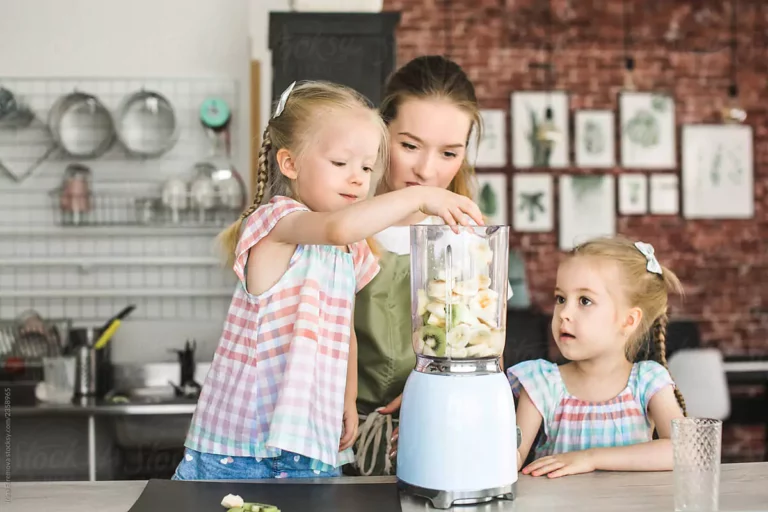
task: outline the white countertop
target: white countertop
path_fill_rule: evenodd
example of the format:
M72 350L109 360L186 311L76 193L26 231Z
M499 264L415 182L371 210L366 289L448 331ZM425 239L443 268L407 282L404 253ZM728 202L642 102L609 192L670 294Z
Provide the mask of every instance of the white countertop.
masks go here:
M558 479L537 478L521 476L517 486L518 498L513 502L496 502L475 507L465 506L454 508L462 512L532 511L583 512L607 511L638 512L673 511L673 472L640 473L596 472L591 474L570 476ZM92 510L103 512L127 512L143 491L146 481L132 481L106 482L44 482L11 484L10 505L3 503L2 512L26 512L30 510L42 510L60 512L78 512ZM768 511L768 463L722 465L720 511ZM394 477L345 477L321 480L325 483L345 484L395 482ZM407 496L402 496L402 512L410 512L431 510L424 501ZM291 485L289 480L271 481Z

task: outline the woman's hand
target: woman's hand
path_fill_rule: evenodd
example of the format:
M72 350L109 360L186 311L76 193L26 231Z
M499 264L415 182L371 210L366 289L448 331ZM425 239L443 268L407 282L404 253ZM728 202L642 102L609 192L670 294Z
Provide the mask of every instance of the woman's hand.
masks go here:
M555 478L568 475L587 473L591 472L595 470L595 466L592 454L589 450L582 450L543 457L531 463L522 470L523 474L529 474L532 476L539 476L546 475L550 478Z
M339 447L339 451L342 451L352 446L356 440L359 426L359 419L355 400L348 404L345 404L343 416L343 429Z
M402 400L402 393L387 405L376 410L379 414L386 415L392 414L400 409L401 404ZM396 427L393 432L391 440L392 448L389 454L389 457L392 458L396 455L397 451L397 442L399 431L399 427Z
M483 215L476 203L469 198L438 187L414 187L420 192L420 211L428 215L435 215L441 217L447 225L451 226L458 233L458 225L462 225L467 226L471 225L468 217L475 221L480 226L484 225Z

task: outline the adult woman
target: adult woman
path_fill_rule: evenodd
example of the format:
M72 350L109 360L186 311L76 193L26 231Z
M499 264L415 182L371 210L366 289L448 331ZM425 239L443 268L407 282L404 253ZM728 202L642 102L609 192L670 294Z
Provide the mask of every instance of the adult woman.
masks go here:
M474 168L467 162L466 149L473 126L479 134L481 120L474 87L464 71L454 62L439 56L423 56L410 61L393 74L387 83L380 111L388 127L390 138L390 165L376 191L377 195L408 187L425 185L445 188L456 193L471 197ZM415 365L415 355L412 349L409 260L409 224L442 223L439 218L416 213L399 224L377 234L370 242L374 251L380 258L380 273L357 297L355 308L355 328L358 340L358 411L361 416L361 435L356 446L356 467L359 474L392 474L393 468L390 460L391 436L396 426L390 415L397 412L406 379Z

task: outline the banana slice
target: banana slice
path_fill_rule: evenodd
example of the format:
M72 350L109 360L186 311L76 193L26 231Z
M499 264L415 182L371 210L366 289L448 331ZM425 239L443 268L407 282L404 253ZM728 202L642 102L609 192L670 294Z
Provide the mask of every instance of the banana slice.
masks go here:
M467 357L488 357L493 356L498 354L487 345L482 344L480 345L467 346Z
M447 345L453 349L466 347L470 340L471 334L472 333L471 329L468 325L460 324L449 331L447 337Z
M479 287L482 291L483 290L489 289L491 284L491 280L489 276L483 275L479 275L481 276L478 276Z
M437 302L431 302L427 304L425 310L440 319L444 320L446 316L446 308L445 304Z
M228 494L221 500L221 505L226 508L243 507L244 502L243 498L238 495Z
M453 358L466 358L468 355L468 348L455 348L449 346L446 351L446 356Z
M472 297L478 294L480 287L479 279L477 278L470 279L458 282L453 290L453 292L459 295L467 297Z
M482 345L486 345L490 346L492 339L492 333L491 329L487 326L483 324L479 324L479 325L472 329L470 336L469 343L467 343L471 346Z
M490 247L487 241L483 239L472 244L471 249L471 253L473 257L478 265L483 265L487 266L492 262L493 256L493 252Z
M490 327L496 327L496 320L498 304L498 293L491 289L485 289L479 291L477 295L472 298L469 306L471 314L475 315L477 319Z
M433 314L431 314L427 320L427 324L430 325L438 327L444 327L445 325L445 315L441 318Z
M426 313L427 309L426 309L429 299L426 292L420 288L417 292L417 315L422 316Z

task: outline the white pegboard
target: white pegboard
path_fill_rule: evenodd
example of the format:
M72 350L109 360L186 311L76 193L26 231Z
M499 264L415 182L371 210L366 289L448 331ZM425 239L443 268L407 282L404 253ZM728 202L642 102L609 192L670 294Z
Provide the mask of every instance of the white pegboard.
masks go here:
M95 193L126 194L128 205L133 204L135 194L156 194L164 182L172 177L191 178L194 164L210 156L211 141L199 121L199 108L205 98L213 96L223 99L231 107L234 117L238 115L238 89L236 81L229 79L100 79L0 78L0 84L30 106L38 119L26 129L0 129L0 160L20 175L51 147L52 139L46 125L49 109L60 96L76 90L93 94L114 114L127 95L142 89L156 91L167 98L175 110L178 133L175 145L160 157L142 159L129 155L117 141L105 155L91 160L75 160L59 150L54 151L20 183L0 172L0 318L12 318L27 309L34 309L47 317L67 317L75 321L104 320L130 302L138 305L131 318L171 320L223 320L235 283L231 270L223 269L213 247L215 235L227 224L228 218L218 218L204 226L192 224L173 226L62 226L56 211L56 198L50 193L60 186L66 166L75 161L86 165L92 170L92 188ZM239 150L236 122L231 123L231 159L236 162Z

